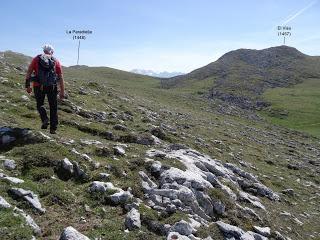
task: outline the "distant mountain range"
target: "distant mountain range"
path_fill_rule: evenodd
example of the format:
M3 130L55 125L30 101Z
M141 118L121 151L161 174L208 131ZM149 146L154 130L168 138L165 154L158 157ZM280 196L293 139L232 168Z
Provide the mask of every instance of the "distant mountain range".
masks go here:
M134 69L130 71L137 74L138 74L150 76L154 77L165 78L169 78L174 77L179 75L183 75L185 73L179 72L169 72L165 71L161 72L157 72L150 70L138 69Z

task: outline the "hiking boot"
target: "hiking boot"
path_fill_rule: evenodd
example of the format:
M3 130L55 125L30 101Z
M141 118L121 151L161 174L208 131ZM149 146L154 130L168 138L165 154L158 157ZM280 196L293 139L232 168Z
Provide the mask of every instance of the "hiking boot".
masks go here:
M56 134L56 129L50 129L50 134Z
M42 129L47 129L49 124L49 122L50 121L46 120L42 123L41 128Z

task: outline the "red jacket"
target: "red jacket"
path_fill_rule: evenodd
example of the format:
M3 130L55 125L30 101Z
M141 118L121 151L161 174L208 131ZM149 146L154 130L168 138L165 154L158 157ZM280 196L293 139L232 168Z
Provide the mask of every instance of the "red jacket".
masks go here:
M32 73L33 71L36 77L38 75L38 71L39 59L37 55L36 57L34 57L29 67L29 71L30 69ZM60 78L62 75L62 68L60 63L59 60L55 59L55 69L56 73ZM39 83L35 82L33 82L33 87L38 86L39 86Z

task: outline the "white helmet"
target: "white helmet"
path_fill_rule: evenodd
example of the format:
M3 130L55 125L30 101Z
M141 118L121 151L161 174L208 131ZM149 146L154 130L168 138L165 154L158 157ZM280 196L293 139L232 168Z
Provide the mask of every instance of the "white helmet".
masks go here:
M54 48L49 44L45 44L43 47L43 51L46 53L51 54L53 54L54 50Z

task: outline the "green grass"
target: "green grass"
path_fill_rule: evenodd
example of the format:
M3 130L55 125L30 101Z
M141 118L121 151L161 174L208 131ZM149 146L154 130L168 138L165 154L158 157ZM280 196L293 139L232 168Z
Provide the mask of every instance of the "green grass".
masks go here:
M271 103L271 107L268 111L264 111L263 114L268 120L275 124L312 134L312 135L320 137L320 91L319 93L320 85L320 79L308 79L307 81L289 88L277 88L268 90L264 95L264 99Z
M33 234L33 232L31 228L25 224L25 219L22 217L18 215L14 216L13 211L9 209L9 210L0 209L0 235L2 240L9 240L13 239L26 240L30 240Z

